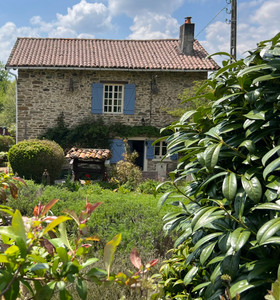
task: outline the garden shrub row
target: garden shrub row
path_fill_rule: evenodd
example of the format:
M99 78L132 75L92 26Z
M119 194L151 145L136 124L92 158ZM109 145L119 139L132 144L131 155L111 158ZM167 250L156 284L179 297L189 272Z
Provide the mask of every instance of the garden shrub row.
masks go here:
M36 184L32 181L27 181L27 186L22 186L19 191L17 200L10 200L8 204L13 208L18 208L23 215L32 216L34 207L40 202L43 204L48 202L51 199L61 199L53 208L51 212L55 215L61 215L65 209L73 210L78 214L80 213L87 196L90 203L98 202L102 202L102 204L88 222L91 235L95 234L103 238L97 245L97 249L103 249L105 241L109 240L118 233L122 233L122 242L118 251L124 251L128 252L135 247L150 250L155 249L158 255L164 255L165 253L172 244L172 237L166 237L162 230L162 217L170 208L167 207L158 212L157 204L159 196L155 197L153 195L143 194L136 192L129 192L125 194L107 189L103 189L99 184L92 184L81 186L77 191L71 191L65 187L57 185L53 186L45 186Z

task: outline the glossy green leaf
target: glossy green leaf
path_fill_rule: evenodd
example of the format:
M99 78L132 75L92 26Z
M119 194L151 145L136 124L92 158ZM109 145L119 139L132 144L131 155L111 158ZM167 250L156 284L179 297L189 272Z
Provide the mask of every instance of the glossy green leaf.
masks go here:
M194 266L193 268L189 270L187 274L185 275L184 280L184 285L186 285L190 284L194 277L198 271L199 269L198 267Z
M207 281L209 282L205 282L196 286L195 285L195 289L194 287L192 291L193 292L200 290L205 287L209 285L210 283L211 285L211 281Z
M247 149L250 153L254 153L255 151L255 144L250 140L246 140L242 142L239 146L240 147L246 147Z
M209 244L208 246L203 249L200 255L200 263L203 265L211 255L212 254L216 244L218 243L216 242Z
M253 110L251 111L247 114L243 115L249 119L258 120L265 120L265 115L267 111L263 111Z
M76 289L79 295L82 300L86 300L88 291L87 290L87 286L85 282L85 281L80 278L78 278L76 285Z
M22 216L19 210L16 210L13 216L12 221L12 226L14 234L20 238L25 242L26 242L27 237L26 236L24 222L23 224Z
M105 245L104 252L104 257L105 267L107 271L108 277L108 279L110 274L110 270L113 260L115 251L121 240L121 234L119 233L109 242Z
M192 233L192 229L190 227L188 228L187 228L183 234L175 241L174 246L177 247L189 238Z
M60 216L58 217L50 223L47 226L44 230L42 234L42 236L44 235L49 231L53 229L61 223L72 219L69 217L64 216Z
M244 279L242 280L237 282L232 285L230 289L230 295L232 298L236 296L237 293L240 294L244 293L243 292L255 287L262 284L262 283L266 283L266 281L261 281L249 283L250 282L246 279ZM241 299L242 299L242 295L241 295Z
M263 204L259 204L259 205L252 208L252 210L259 209L277 210L280 210L280 204L276 203L261 203Z
M225 176L222 187L222 191L224 196L227 200L232 201L235 197L237 190L237 181L236 174L232 172L230 172Z
M280 167L280 157L279 157L273 161L269 164L268 164L266 168L264 169L263 174L264 179L266 179L266 178L269 174L275 170Z
M193 251L194 251L206 243L215 238L217 238L217 237L222 235L224 233L220 232L215 232L217 233L213 233L206 236L199 240L195 245L193 249Z
M100 259L96 258L89 258L87 261L82 264L83 269L84 268L98 261Z
M163 205L168 198L171 193L172 195L172 192L168 192L164 194L163 194L158 201L158 204L157 204L159 211Z
M262 197L262 187L260 182L257 177L253 177L249 180L248 181L244 175L242 175L241 179L242 185L245 191L251 200L252 200L256 203L258 203Z
M258 230L256 238L259 244L260 244L264 243L267 239L273 236L276 232L280 230L280 218L276 218L267 222Z
M230 235L230 239L231 247L236 251L238 251L245 245L249 238L251 234L251 232L241 227L238 227L237 229L233 231Z
M234 209L238 217L238 219L241 219L243 215L245 204L246 198L246 194L243 190L242 192L237 192L234 203Z
M49 265L46 263L39 263L35 264L35 265L31 267L31 271L34 272L35 272L39 270L47 270L49 269Z
M220 142L219 144L215 144L208 146L204 153L205 165L208 168L206 169L212 170L216 165L218 160L219 154L222 145Z
M204 221L210 218L208 217L219 208L217 207L206 207L201 209L194 215L194 216L192 220L191 225L193 229L193 231L195 231L200 228L203 223L204 225Z
M60 234L60 238L61 240L64 244L69 250L73 251L72 247L71 246L69 241L68 236L66 229L66 224L67 223L64 222L60 223L58 229Z
M68 256L67 251L66 249L62 247L58 247L56 250L56 251L60 258L63 263L63 264L67 264L69 260Z
M210 279L212 283L214 283L216 279L220 274L221 276L221 263L219 263L215 268L211 275Z
M265 154L262 159L262 163L265 167L267 160L268 162L268 159L272 157L272 156L280 150L280 145L278 146L277 146L272 149Z

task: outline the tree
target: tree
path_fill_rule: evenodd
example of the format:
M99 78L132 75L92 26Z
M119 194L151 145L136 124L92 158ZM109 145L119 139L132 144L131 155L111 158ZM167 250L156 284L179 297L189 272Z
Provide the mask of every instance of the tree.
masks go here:
M183 90L182 94L178 94L178 98L182 101L182 105L178 107L173 110L167 110L166 108L166 112L173 116L178 117L180 117L187 111L195 109L203 110L204 114L208 114L210 112L209 107L210 109L211 105L213 99L211 99L204 97L204 93L208 93L208 97L212 91L211 87L207 86L206 89L203 94L202 94L198 96L202 96L197 98L196 91L198 91L200 87L204 85L206 81L198 80L196 80L192 82L191 86Z
M16 122L16 83L14 80L13 82L9 82L7 89L3 96L2 101L2 110L0 113L0 121L1 119L0 125L10 127L8 128L13 128Z
M16 82L14 81L10 81L10 77L8 72L4 69L4 65L0 61L0 121L0 126L5 126L9 128L12 132L15 128L16 118Z
M228 60L223 62L223 67L213 75L197 93L198 96L205 87L212 87L212 93L204 96L213 101L211 115L205 119L199 119L201 113L197 110L186 112L179 121L167 127L175 132L167 139L170 154L181 153L181 158L176 170L171 176L173 185L177 188L177 200L171 204L181 207L181 212L165 216L165 228L170 231L176 229L181 233L175 244L172 257L161 269L165 292L170 298L203 299L239 299L239 293L242 300L263 298L273 282L278 279L280 267L280 214L280 178L279 174L280 158L280 94L279 90L280 80L280 33L272 39L259 43L257 49L250 51L247 57L232 63ZM176 197L172 191L160 198L160 206L171 196ZM189 179L191 175L191 179L186 186L179 183Z

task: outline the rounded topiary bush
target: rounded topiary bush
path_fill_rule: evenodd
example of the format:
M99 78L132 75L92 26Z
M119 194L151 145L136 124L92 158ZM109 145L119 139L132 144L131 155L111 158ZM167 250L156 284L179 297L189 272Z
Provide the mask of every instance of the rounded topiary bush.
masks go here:
M46 140L42 140L34 139L20 142L11 148L8 153L8 158L14 173L16 173L21 177L28 179L32 179L36 182L42 182L42 174L46 168L48 172L50 177L50 182L53 183L55 179L59 176L60 172L65 160L63 149L56 143L52 141Z

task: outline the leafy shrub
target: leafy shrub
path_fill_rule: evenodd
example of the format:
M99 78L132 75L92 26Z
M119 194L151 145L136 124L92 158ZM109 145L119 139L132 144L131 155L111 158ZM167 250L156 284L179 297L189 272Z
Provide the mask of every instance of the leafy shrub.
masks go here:
M250 52L247 58L234 62L224 61L223 67L198 91L198 95L206 86L212 87L212 92L203 96L213 101L209 117L198 109L184 114L179 121L170 126L175 133L168 138L169 153L180 152L182 157L173 176L173 182L179 193L168 193L161 198L161 204L170 196L176 200L173 205L181 207L181 212L165 216L165 229L170 231L176 228L181 234L175 243L176 248L171 259L161 268L166 293L172 298L201 299L263 299L271 285L279 276L280 263L279 215L280 205L279 201L280 181L279 173L280 129L279 125L280 107L279 95L280 75L280 33L272 39L259 43L258 48ZM184 189L176 185L177 180L185 180L191 174L192 180ZM192 115L194 121L188 121ZM175 173L179 176L175 180Z
M148 179L143 182L140 183L137 188L141 193L150 194L160 193L164 193L173 189L173 188L172 184L168 184L160 185L160 183L161 182L150 179Z
M124 189L131 190L135 189L142 179L142 172L140 168L134 164L135 161L138 156L138 154L135 150L131 153L129 144L128 143L126 139L124 139L125 151L123 155L125 159L117 162L113 172L115 175L119 184L124 187L122 188Z
M59 216L66 208L80 214L84 203L84 199L88 196L90 202L102 201L102 205L98 209L98 214L87 222L92 233L102 237L100 243L96 246L96 250L100 250L104 245L105 241L109 240L118 233L122 233L122 242L119 247L120 251L129 253L133 247L145 250L149 252L153 250L158 255L164 256L166 251L172 244L173 239L171 235L166 237L162 229L163 224L162 219L164 215L171 209L177 211L176 207L165 207L159 212L157 206L159 196L155 197L152 195L143 194L132 192L123 193L105 189L100 184L92 184L81 186L77 191L71 191L61 185L45 186L37 184L32 181L27 180L27 186L23 186L19 189L17 202L9 198L8 205L13 208L19 210L23 215L31 217L35 206L40 202L45 205L51 199L61 199L52 209L52 213ZM73 232L74 228L70 227L69 232Z
M54 182L54 181L59 175L62 167L65 161L64 153L62 149L59 145L52 141L44 140L38 140L34 139L21 142L15 145L9 150L8 155L9 161L14 172L18 174L21 177L28 179L32 179L37 182L41 182L43 173L46 168L50 178L50 182Z
M0 164L4 162L7 162L8 160L8 156L7 152L0 152Z
M4 136L0 135L0 152L7 152L15 143L15 141L13 137L11 136Z

